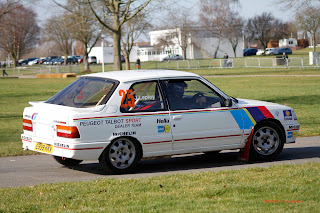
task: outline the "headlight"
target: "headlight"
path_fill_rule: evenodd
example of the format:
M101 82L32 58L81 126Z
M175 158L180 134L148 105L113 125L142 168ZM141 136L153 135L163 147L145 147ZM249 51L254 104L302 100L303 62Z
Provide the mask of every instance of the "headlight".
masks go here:
M297 120L297 117L293 109L292 111L292 115L294 120Z

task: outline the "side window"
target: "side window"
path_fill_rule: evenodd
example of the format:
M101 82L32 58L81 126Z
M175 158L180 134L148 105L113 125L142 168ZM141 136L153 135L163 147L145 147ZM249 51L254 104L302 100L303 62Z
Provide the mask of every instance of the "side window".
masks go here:
M168 80L163 82L166 87L166 91L171 111L172 110L177 110L196 109L215 108L223 106L223 100L217 93L202 82L198 80Z
M122 90L119 91L119 95L122 96L121 112L130 112L153 111L160 111L165 109L165 106L160 92L159 89L158 83L154 81L150 82L137 83L132 85L129 90L126 91Z

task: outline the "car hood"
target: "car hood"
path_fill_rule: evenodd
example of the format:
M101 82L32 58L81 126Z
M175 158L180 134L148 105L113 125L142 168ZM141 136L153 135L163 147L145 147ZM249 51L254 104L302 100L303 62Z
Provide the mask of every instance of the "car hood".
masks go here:
M253 107L260 106L264 106L268 108L269 109L277 109L284 110L291 109L290 107L283 105L282 105L275 103L263 101L254 100L246 99L238 99L238 104L237 104L239 108Z

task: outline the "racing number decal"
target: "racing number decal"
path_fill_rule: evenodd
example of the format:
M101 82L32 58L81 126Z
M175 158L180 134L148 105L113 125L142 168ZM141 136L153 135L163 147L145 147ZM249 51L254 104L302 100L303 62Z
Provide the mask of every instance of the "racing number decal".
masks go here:
M76 96L76 99L81 99L82 101L83 97L83 91L81 89L80 94L81 95Z
M135 102L134 97L131 93L133 92L132 89L128 89L130 90L119 90L119 96L122 96L121 104L121 108L127 108L128 106L131 107L135 107ZM127 104L124 103L126 98L127 96Z

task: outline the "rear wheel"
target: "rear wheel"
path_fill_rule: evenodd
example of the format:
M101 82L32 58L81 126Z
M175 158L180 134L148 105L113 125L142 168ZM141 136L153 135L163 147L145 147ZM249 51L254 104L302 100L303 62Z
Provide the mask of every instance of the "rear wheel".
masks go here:
M104 150L99 159L99 162L102 168L107 171L111 174L122 174L127 173L132 171L136 164L140 159L142 155L142 152L138 142L128 138L118 138L110 143L105 150Z
M65 166L75 166L81 163L83 161L81 160L77 160L69 158L65 158L57 156L53 156L56 161L61 164Z
M284 135L280 128L277 124L267 121L269 122L263 122L263 123L256 126L255 129L252 139L251 149L250 153L253 158L259 160L273 160L279 155L283 148L284 144Z

